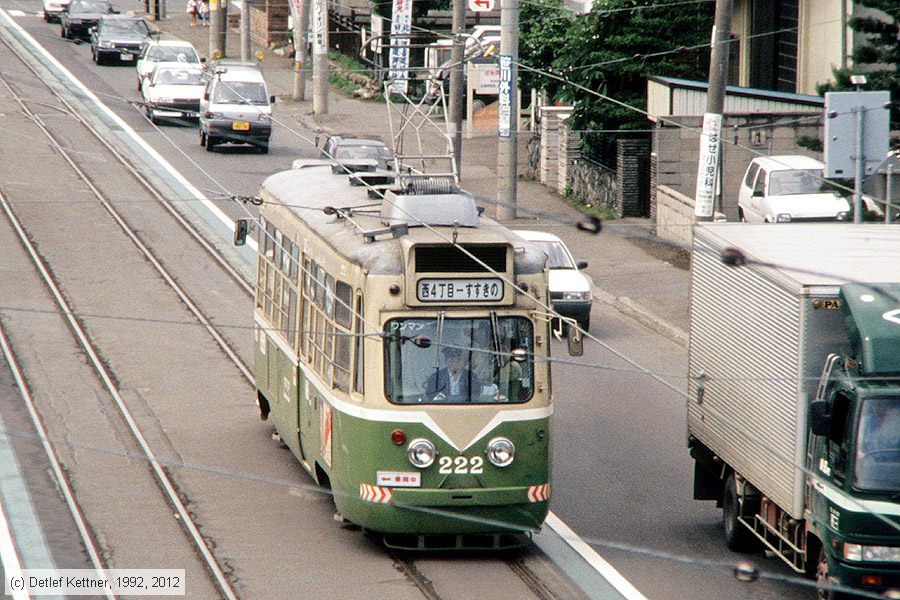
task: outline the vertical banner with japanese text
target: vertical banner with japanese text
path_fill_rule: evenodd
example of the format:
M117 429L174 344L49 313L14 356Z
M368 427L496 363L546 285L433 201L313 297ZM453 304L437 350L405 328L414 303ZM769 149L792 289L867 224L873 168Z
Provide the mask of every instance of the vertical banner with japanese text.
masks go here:
M499 137L509 138L511 134L512 100L512 57L508 55L500 55L499 60L498 110L498 131Z
M391 32L391 46L389 56L389 64L391 83L389 89L391 93L406 94L408 90L409 49L412 17L412 0L393 0Z
M721 135L722 115L714 113L704 113L702 132L700 138L700 147L695 200L695 217L709 217L713 215L718 176L718 167L721 148Z
M313 18L314 22L313 43L313 55L327 55L328 49L327 26L328 28L328 12L326 0L313 0Z

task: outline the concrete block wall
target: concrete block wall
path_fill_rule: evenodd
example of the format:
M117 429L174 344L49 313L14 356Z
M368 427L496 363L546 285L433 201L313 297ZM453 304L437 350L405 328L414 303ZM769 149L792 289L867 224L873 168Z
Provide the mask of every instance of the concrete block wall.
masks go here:
M659 185L656 189L656 235L664 240L679 244L689 248L692 243L692 227L695 219L694 214L694 198L681 193L665 185Z
M787 113L776 115L745 114L726 115L723 123L722 168L722 209L728 220L737 220L737 195L740 182L752 158L761 155L775 155L798 154L810 156L822 160L822 155L797 146L796 141L800 135L821 139L823 133L820 118L808 113ZM658 124L654 135L652 152L656 154L656 172L657 186L667 186L683 194L693 196L695 192L698 155L699 132L702 125L702 117L666 117L682 126Z

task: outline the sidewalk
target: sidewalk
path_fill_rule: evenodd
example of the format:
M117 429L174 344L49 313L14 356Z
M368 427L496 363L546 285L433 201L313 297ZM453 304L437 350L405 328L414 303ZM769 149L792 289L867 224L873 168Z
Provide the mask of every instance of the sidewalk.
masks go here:
M531 134L526 131L519 134L519 181L517 187L517 218L503 223L511 228L536 229L552 232L564 240L578 260L589 261L587 272L595 283L594 298L606 303L683 345L687 344L688 318L688 271L658 258L674 254L672 250L652 243L652 223L647 219L625 219L611 222L600 234L594 235L577 230L573 224L583 219L583 215L565 203L555 192L536 182L521 179L527 168L526 142ZM390 144L391 135L386 104L382 101L364 101L349 97L332 87L329 92L328 115L312 115L312 101L293 101L293 61L262 48L265 56L260 64L271 93L278 97L274 118L289 128L293 128L306 139L312 139L319 128L323 135L337 132L377 136ZM497 185L497 136L490 134L462 141L461 186L475 195L487 216L494 217ZM174 37L191 41L202 56L208 56L209 29L201 26L191 27L186 14L176 12L154 24L166 33L165 37ZM227 54L232 57L240 55L240 37L237 31L229 30L227 36ZM284 140L285 133L277 132L272 141ZM307 99L312 97L312 85L307 82Z

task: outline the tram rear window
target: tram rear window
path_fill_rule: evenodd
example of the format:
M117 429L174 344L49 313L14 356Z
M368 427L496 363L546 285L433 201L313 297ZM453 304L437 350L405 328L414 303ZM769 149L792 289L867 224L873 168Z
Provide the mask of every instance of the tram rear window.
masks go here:
M385 394L390 402L398 404L454 404L508 402L519 403L526 402L532 397L534 388L533 357L533 324L525 317L499 317L494 320L485 317L460 319L444 318L400 318L387 321L384 340ZM527 357L522 363L512 360L513 353Z

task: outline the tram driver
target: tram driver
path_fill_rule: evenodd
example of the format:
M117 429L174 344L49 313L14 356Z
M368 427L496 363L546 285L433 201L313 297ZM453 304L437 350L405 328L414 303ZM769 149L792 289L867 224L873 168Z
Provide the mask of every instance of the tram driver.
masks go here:
M425 385L425 394L428 399L436 401L473 401L473 396L477 397L481 395L483 387L478 376L467 367L466 360L462 349L454 347L445 347L442 352L444 356L445 367L435 370L428 378Z

